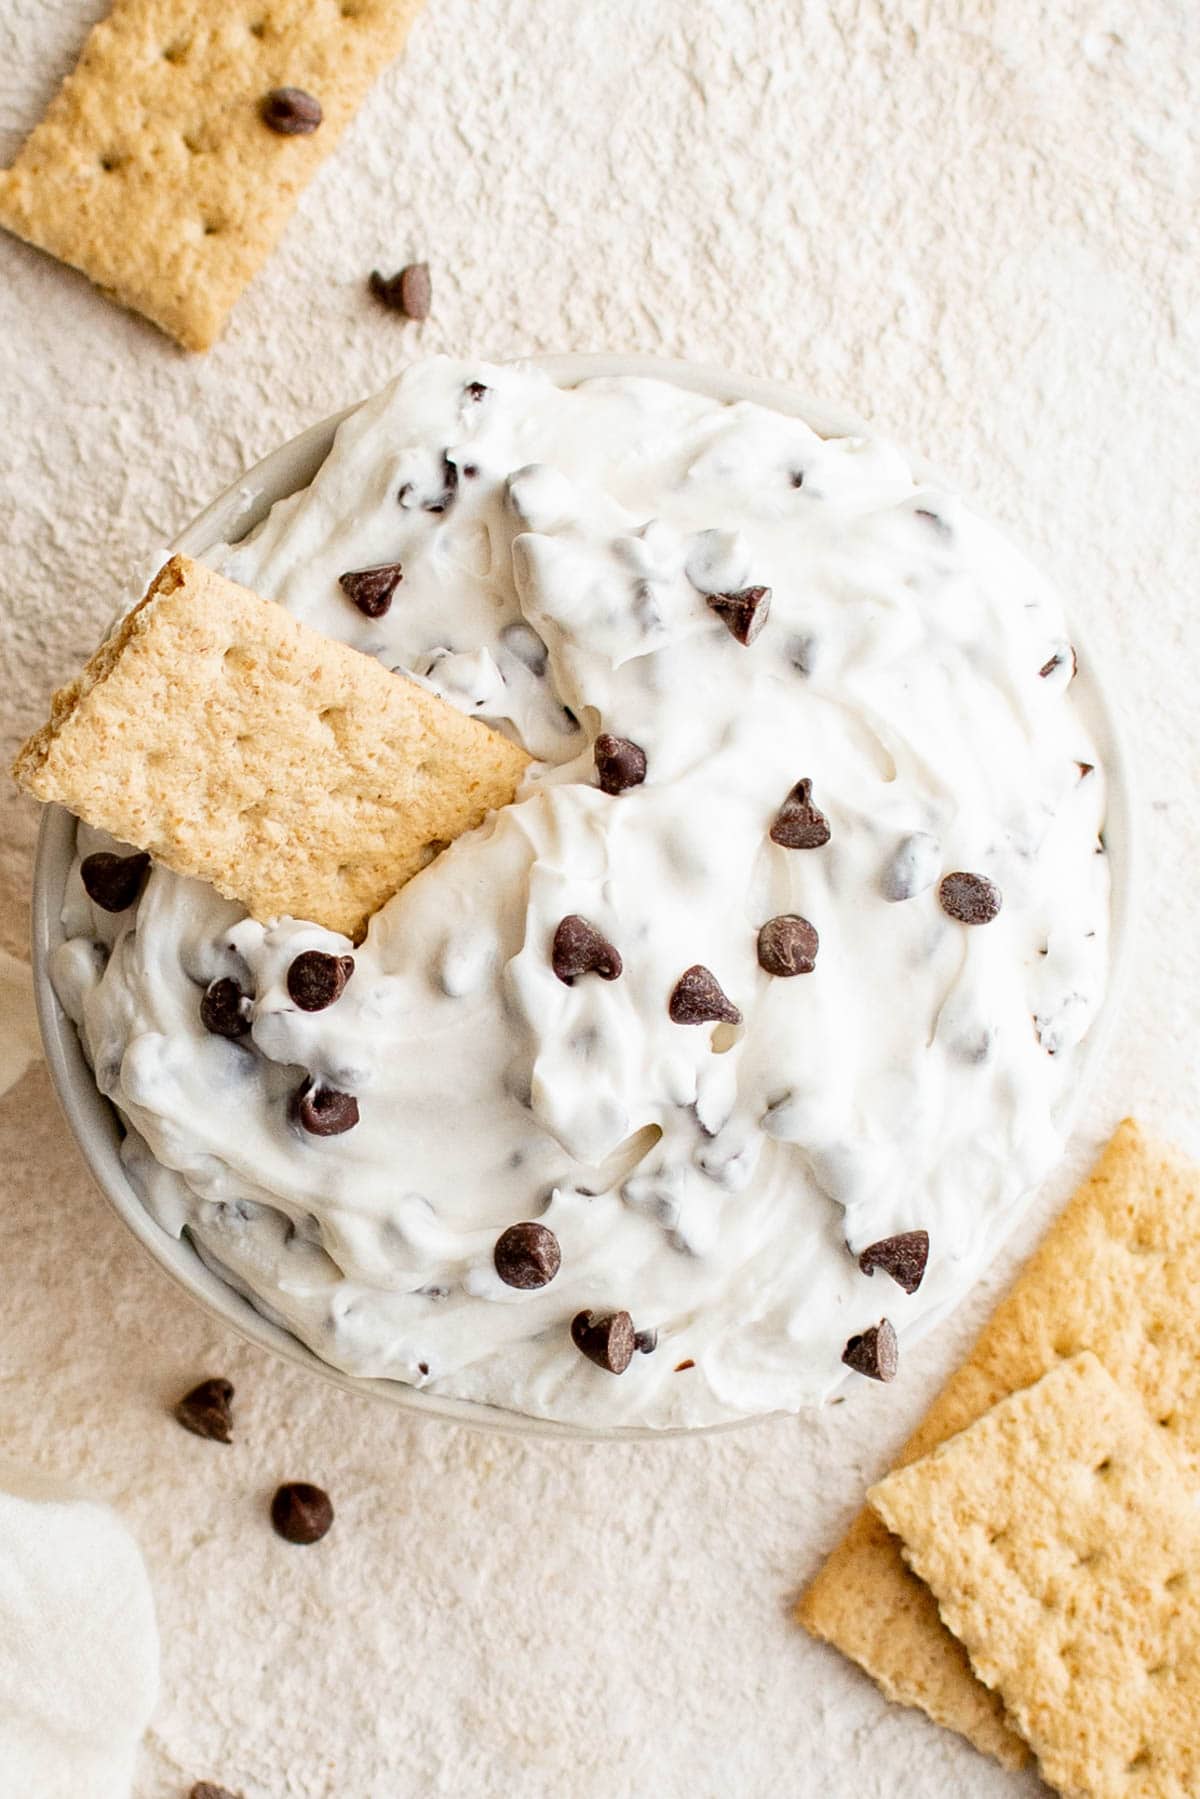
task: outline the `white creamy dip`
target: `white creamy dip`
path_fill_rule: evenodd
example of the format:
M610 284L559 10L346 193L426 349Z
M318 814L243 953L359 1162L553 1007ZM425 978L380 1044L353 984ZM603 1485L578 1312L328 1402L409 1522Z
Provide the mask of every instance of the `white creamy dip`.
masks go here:
M154 868L136 907L114 915L91 902L73 870L53 977L106 1093L127 1120L126 1164L152 1216L336 1367L586 1425L694 1426L818 1401L847 1379L846 1343L887 1318L903 1345L977 1279L1027 1194L1057 1159L1080 1044L1102 1000L1109 955L1103 770L1072 695L1073 656L1056 593L1004 539L953 495L918 484L898 451L875 439L822 440L796 418L642 379L595 379L565 391L536 369L437 360L419 364L347 420L313 485L279 504L249 540L209 560L323 632L421 677L453 703L517 737L537 760L516 803L452 846L382 909L362 946L292 919L262 927L205 886ZM514 1288L496 1272L496 1239L522 1220L553 1232L561 1264L546 1285ZM579 1312L629 1313L640 1347L619 1375L581 1354L570 1327ZM552 963L558 925L577 914L620 954L621 973L560 979ZM321 1011L298 1008L286 983L295 956L309 949L355 957L344 991ZM779 916L806 920L820 940L810 972L780 976L759 965L759 927ZM293 1097L307 1080L357 1099L358 1122L337 1136L314 1136L297 1124ZM927 1231L929 1263L915 1293L857 1260L874 1243ZM668 1008L681 975L707 969L741 1022L678 1022ZM646 779L614 795L598 785L593 743L603 732L641 748ZM393 563L404 571L383 617L366 618L338 584L341 574ZM992 883L998 914L974 925L947 914L939 883L963 871ZM252 1029L236 1041L205 1028L200 1001L216 979L237 981ZM771 840L781 806L802 780L829 840L801 807L802 848ZM730 628L755 602L760 587L749 644ZM81 826L80 854L112 846Z

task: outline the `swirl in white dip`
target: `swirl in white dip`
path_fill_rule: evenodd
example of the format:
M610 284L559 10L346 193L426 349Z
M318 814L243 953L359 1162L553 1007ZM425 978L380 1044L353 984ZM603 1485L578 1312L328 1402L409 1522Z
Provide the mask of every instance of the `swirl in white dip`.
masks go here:
M538 760L518 802L451 847L375 916L345 992L323 1011L300 1011L287 995L286 969L302 949L348 952L346 940L294 920L258 925L206 887L155 868L135 913L98 911L72 873L54 979L105 1091L130 1125L125 1160L151 1214L334 1366L581 1424L697 1425L818 1401L846 1378L846 1340L887 1316L903 1345L970 1286L1057 1154L1078 1051L1106 986L1108 913L1103 771L1070 689L1073 662L1055 593L1003 537L951 495L919 485L897 450L871 439L822 440L797 419L642 379L597 379L563 391L538 370L433 361L416 366L346 422L312 486L279 504L249 540L212 560L318 629L422 677L456 705L516 735ZM615 1376L580 1355L569 1324L583 1310L625 1310L658 1344ZM559 1239L561 1271L536 1291L505 1285L492 1260L502 1230L538 1219ZM621 977L559 980L550 963L555 927L570 913L588 919L621 952ZM757 931L776 914L801 914L820 934L814 971L783 979L759 967ZM357 1096L360 1123L338 1137L306 1136L288 1106L307 1075ZM743 1018L739 1025L674 1023L667 1002L691 964L710 969ZM917 1228L930 1234L928 1271L914 1294L856 1261L869 1244ZM788 790L806 777L831 835L818 849L780 848L768 834ZM251 1036L234 1043L203 1029L198 1008L206 983L229 975L253 996ZM1004 903L991 923L964 926L938 903L942 875L967 870L995 882ZM613 796L598 788L592 747L601 730L636 742L648 758L645 783ZM399 560L404 576L385 617L366 619L338 587L341 573ZM766 626L746 648L706 603L706 595L760 585L772 593Z

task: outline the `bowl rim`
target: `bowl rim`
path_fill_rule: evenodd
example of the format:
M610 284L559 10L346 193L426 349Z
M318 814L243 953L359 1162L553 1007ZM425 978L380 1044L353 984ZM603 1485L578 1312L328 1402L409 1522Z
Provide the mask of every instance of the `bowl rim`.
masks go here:
M350 1375L328 1363L206 1265L188 1238L171 1236L151 1219L129 1180L120 1157L121 1132L116 1111L97 1087L76 1030L55 996L48 969L50 954L64 938L61 920L63 886L74 855L75 818L62 807L43 808L35 856L31 908L31 950L35 1004L51 1084L92 1179L142 1248L197 1302L245 1340L319 1376L344 1391L379 1398L417 1417L435 1418L506 1435L590 1441L656 1441L741 1430L783 1415L776 1412L697 1426L590 1426L535 1416L411 1387L391 1379ZM1080 651L1076 695L1100 749L1108 786L1104 838L1110 855L1110 975L1101 1011L1084 1042L1077 1078L1063 1114L1064 1144L1068 1144L1115 1027L1128 975L1137 902L1135 810L1130 759L1113 689L1069 615L1072 639ZM803 419L822 436L880 436L896 441L846 407L834 407L791 384L648 354L567 353L511 359L544 370L561 387L610 376L655 378L726 401L751 401ZM338 427L363 401L308 427L240 474L171 541L167 552L198 556L221 541L235 541L255 526L275 502L307 485L325 460ZM926 459L905 453L915 475L957 491L957 485ZM997 1240L996 1253L1029 1207L1033 1194L1025 1194L1013 1205ZM927 1314L915 1335L924 1337L966 1294Z

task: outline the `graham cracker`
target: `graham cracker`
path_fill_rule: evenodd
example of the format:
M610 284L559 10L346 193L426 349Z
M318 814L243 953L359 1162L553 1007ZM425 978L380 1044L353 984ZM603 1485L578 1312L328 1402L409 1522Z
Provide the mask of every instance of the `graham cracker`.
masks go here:
M19 785L39 799L60 804L181 873L201 878L263 920L289 913L360 939L370 915L444 846L512 798L530 758L506 739L380 663L305 626L276 604L184 557L175 556L77 680L54 696L49 722L23 747L12 770Z
M978 1677L1000 1693L1013 1721L1035 1752L1043 1777L1061 1793L1094 1799L1194 1799L1200 1785L1200 1507L1158 1425L1118 1386L1091 1353L1060 1362L1031 1387L1006 1399L930 1454L880 1482L867 1496L939 1602L942 1619L966 1647Z
M116 0L110 15L93 29L75 66L9 170L0 172L0 225L81 271L119 302L148 318L189 350L204 350L214 343L234 302L273 249L300 195L383 68L398 54L422 0ZM318 99L324 118L311 135L277 135L260 114L267 94L280 87L300 88Z
M998 1400L1038 1379L1061 1359L1091 1348L1120 1385L1139 1401L1187 1480L1200 1480L1200 1300L1200 1171L1173 1152L1147 1142L1133 1120L1123 1121L1087 1182L1076 1193L986 1325L967 1361L950 1379L898 1459L904 1467L983 1415ZM811 1633L832 1643L867 1670L890 1699L921 1708L1006 1765L1015 1768L1028 1759L1027 1745L1007 1726L1000 1700L973 1678L965 1651L941 1623L931 1594L904 1564L898 1545L872 1511L864 1508L807 1590L798 1607L797 1618Z

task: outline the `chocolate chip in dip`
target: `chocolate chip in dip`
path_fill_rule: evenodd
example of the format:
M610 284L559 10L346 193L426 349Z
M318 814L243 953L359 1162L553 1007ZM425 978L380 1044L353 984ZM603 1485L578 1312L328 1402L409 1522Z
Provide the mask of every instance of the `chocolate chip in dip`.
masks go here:
M1067 641L1055 648L1052 654L1040 668L1038 672L1042 679L1058 678L1061 684L1065 686L1074 678L1078 671L1078 659L1074 646ZM1062 675L1063 670L1069 671Z
M594 759L601 791L611 795L617 795L645 782L647 769L646 753L633 741L602 732L597 738L594 747Z
M784 914L771 919L762 926L758 934L757 951L759 966L770 975L783 978L814 972L819 944L818 932L808 920L798 914Z
M623 1310L602 1314L584 1310L574 1316L571 1325L571 1337L577 1349L600 1369L619 1375L628 1368L636 1348L636 1334L630 1313Z
M456 498L459 484L459 466L447 455L443 455L442 462L443 485L441 491L424 504L424 510L431 514L440 515L447 511Z
M80 865L80 877L86 893L103 910L114 913L128 909L139 898L150 864L150 856L145 851L123 856L108 852L98 852L83 859Z
M881 873L880 886L883 897L891 903L899 903L910 899L932 886L939 872L941 852L939 842L930 833L918 831L905 836L898 844Z
M865 1377L888 1383L895 1378L898 1367L898 1345L895 1331L888 1319L882 1318L879 1323L850 1338L847 1342L841 1359L848 1366Z
M356 967L351 955L335 955L311 949L295 956L288 969L286 983L289 995L295 1005L305 1012L316 1012L326 1009L340 997Z
M346 595L364 616L374 619L384 616L390 608L396 588L403 578L402 564L396 562L363 569L344 572L338 578L339 585Z
M396 493L397 504L405 511L419 510L431 515L444 515L453 504L457 495L460 471L456 463L444 450L434 465L427 464L419 474L402 482Z
M785 653L788 664L798 674L806 679L812 676L820 655L819 641L814 633L801 631L790 634L785 644Z
M200 1018L204 1028L212 1034L235 1040L249 1033L251 1026L249 1012L250 1000L236 980L230 977L222 977L210 983L201 999Z
M782 847L793 849L810 849L822 847L830 841L831 831L827 818L812 802L812 779L804 778L795 784L786 797L770 830L770 839Z
M328 1137L343 1134L359 1123L359 1107L354 1096L313 1081L306 1084L295 1096L293 1102L294 1115L301 1128L309 1134L320 1137Z
M927 1266L930 1238L926 1230L913 1230L882 1239L868 1246L858 1257L859 1268L866 1274L872 1275L876 1268L883 1270L908 1294L913 1294L920 1286Z
M740 1026L742 1013L728 998L713 973L702 965L693 965L680 977L671 993L668 1008L671 1019L677 1024L694 1025L717 1021Z
M558 1273L561 1265L561 1251L556 1235L538 1222L521 1222L508 1227L497 1240L494 1250L494 1265L499 1278L507 1285L518 1290L534 1290L548 1285Z
M941 906L948 916L965 925L976 926L991 922L1002 909L1002 896L998 887L985 876L965 871L956 871L946 875L939 884L938 895Z
M732 592L708 594L705 603L720 618L736 641L746 647L752 644L766 624L770 609L771 589L764 586L754 586Z
M623 967L622 958L614 946L592 925L579 915L569 915L562 919L555 932L552 949L552 969L560 981L569 986L580 976L592 973L607 981L615 980L621 975Z

